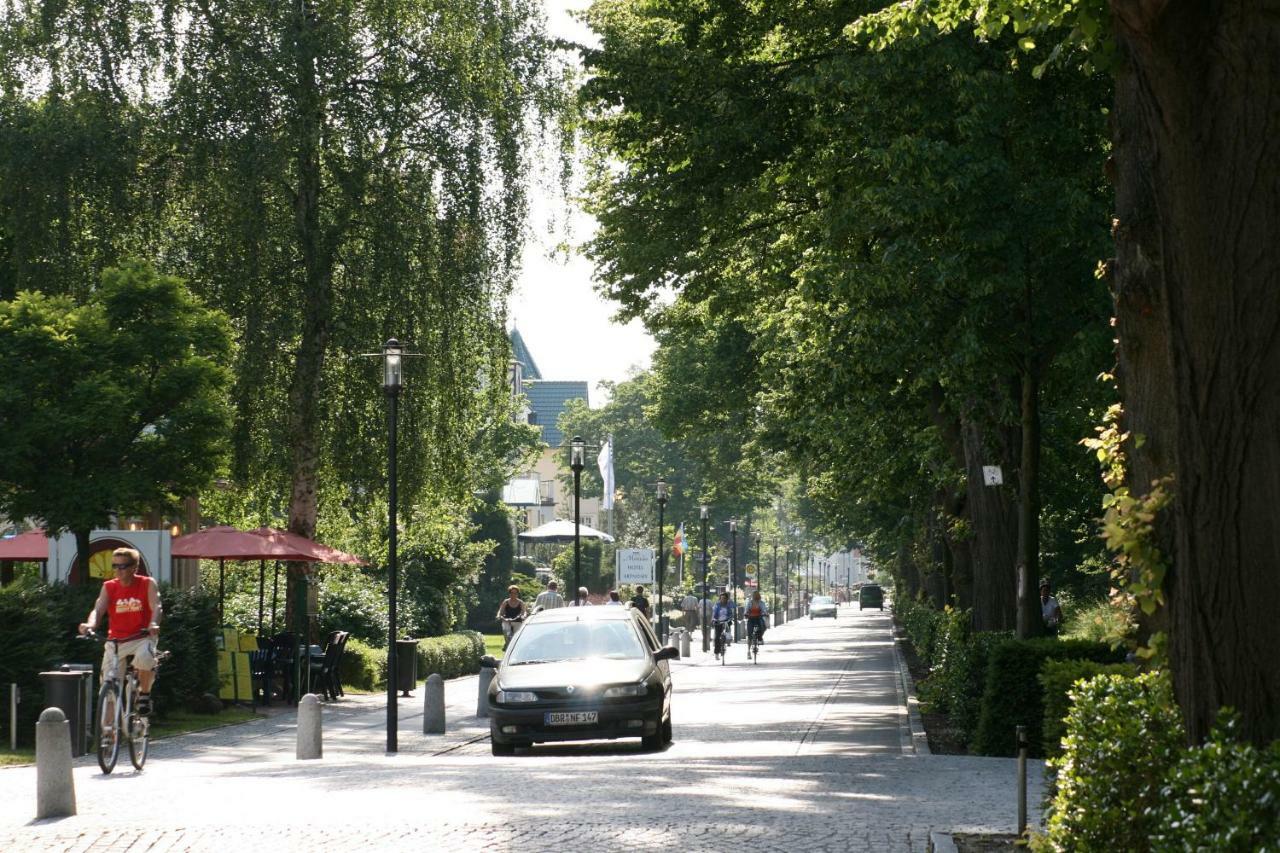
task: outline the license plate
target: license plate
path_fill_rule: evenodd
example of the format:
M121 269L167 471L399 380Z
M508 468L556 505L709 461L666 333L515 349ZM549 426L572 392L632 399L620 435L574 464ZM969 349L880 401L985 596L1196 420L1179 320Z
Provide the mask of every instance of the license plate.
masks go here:
M583 711L581 712L548 712L544 714L544 724L549 726L594 724L598 722L598 711Z

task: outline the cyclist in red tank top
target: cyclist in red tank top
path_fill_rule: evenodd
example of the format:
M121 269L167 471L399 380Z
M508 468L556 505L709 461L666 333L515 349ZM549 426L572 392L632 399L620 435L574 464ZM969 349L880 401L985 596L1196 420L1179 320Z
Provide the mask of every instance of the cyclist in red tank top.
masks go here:
M162 609L157 586L153 579L136 574L140 564L140 554L132 548L118 548L112 554L112 565L117 577L104 583L93 608L78 629L81 634L94 630L103 614L109 617L108 639L112 641L105 644L102 668L103 679L118 666L118 660L132 654L139 677L139 713L146 715L151 711L150 692L154 677L154 643L158 635Z

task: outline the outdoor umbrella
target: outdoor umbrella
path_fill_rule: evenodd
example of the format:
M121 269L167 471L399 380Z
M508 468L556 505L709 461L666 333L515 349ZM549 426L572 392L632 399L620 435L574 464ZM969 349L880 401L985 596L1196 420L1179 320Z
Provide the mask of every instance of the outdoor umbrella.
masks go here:
M529 542L550 542L561 543L574 541L575 533L575 526L572 520L556 520L518 534L518 540ZM609 544L614 541L614 537L604 532L589 526L578 524L580 538L598 539Z
M48 539L43 529L36 529L21 533L15 536L0 539L0 560L45 562L49 557L49 550Z
M171 556L179 558L219 559L219 612L222 612L225 597L224 586L225 560L260 560L259 629L260 634L263 621L265 578L265 560L300 562L334 562L364 564L360 558L314 542L299 535L267 527L246 531L227 526L217 526L175 538L171 550Z

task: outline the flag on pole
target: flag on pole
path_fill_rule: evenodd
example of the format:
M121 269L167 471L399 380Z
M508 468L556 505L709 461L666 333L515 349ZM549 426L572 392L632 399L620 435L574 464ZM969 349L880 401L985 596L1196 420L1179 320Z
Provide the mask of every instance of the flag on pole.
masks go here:
M612 510L614 505L614 494L615 488L613 459L612 436L602 446L597 460L598 466L603 482L603 492L601 506L602 510Z
M684 524L682 523L676 533L673 541L672 550L673 555L679 556L683 556L685 552L684 529Z

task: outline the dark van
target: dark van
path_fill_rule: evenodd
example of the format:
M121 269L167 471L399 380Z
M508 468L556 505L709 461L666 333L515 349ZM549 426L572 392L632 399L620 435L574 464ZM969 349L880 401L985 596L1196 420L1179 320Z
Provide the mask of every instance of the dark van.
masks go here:
M873 584L865 584L858 590L859 608L861 610L873 607L883 610L883 593L880 586Z

